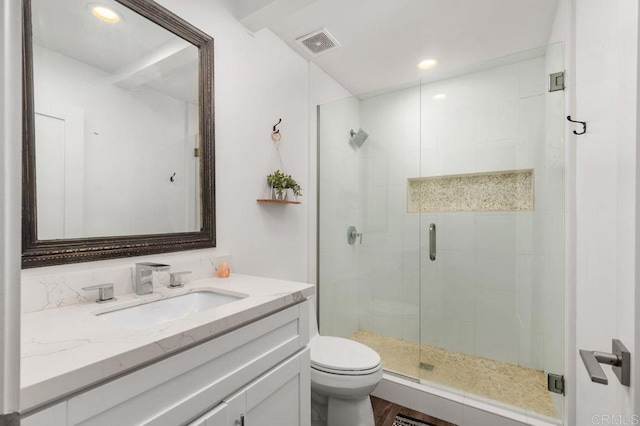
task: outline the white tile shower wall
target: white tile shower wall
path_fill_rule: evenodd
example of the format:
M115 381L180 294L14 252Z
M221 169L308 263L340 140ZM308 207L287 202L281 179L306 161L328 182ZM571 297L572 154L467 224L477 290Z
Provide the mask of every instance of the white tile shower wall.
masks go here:
M357 131L360 126L359 111L359 101L355 98L351 97L346 99L322 105L320 111L319 134L320 152L320 216L320 234L319 249L321 262L319 278L320 312L320 332L328 335L348 337L359 328L359 306L360 278L359 262L361 246L357 243L350 246L347 241L347 227L354 226L362 231L361 215L360 162L359 150L349 144L351 128ZM365 233L364 240L369 237Z
M371 273L360 297L365 301L390 302L403 309L393 317L378 321L379 313L374 310L361 318L360 326L364 329L524 366L555 372L562 372L562 282L563 165L562 94L547 94L545 74L562 69L562 48L556 44L548 49L546 56L396 92L362 100L360 109L362 126L372 135L363 148L363 210L366 240L360 260L363 273ZM534 168L535 208L532 212L477 213L471 212L406 214L406 179L411 177L521 169ZM428 225L433 222L438 226L438 257L435 263L428 259ZM422 324L413 315L410 306L418 307L420 301ZM447 95L446 100L436 101L431 98L440 92Z
M362 277L360 299L362 307L360 328L413 341L419 340L419 325L420 293L419 288L420 260L419 215L407 214L406 179L420 175L420 90L416 87L362 100L360 104L361 125L370 135L362 148L362 210L364 241L361 249L360 268Z

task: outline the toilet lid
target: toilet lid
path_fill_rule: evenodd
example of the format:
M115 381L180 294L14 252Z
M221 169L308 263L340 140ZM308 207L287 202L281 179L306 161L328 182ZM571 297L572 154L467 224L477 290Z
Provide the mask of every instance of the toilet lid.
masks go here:
M324 371L348 374L357 374L357 372L368 372L378 369L380 365L381 359L378 353L369 347L357 342L342 338L325 336L317 336L310 342L311 352L311 366Z

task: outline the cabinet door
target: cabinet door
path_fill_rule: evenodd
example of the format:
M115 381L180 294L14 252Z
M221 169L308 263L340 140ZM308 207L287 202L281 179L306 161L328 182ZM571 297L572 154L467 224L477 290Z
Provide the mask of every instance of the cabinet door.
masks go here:
M309 349L307 348L275 368L251 384L242 391L225 401L230 405L228 426L236 426L236 424L244 426L310 426L310 378ZM244 424L240 421L244 414Z
M230 397L224 400L228 407L227 416L227 421L226 426L246 426L246 388L243 388L242 390Z
M227 403L222 403L218 405L218 406L195 421L189 424L188 426L227 426L228 408Z

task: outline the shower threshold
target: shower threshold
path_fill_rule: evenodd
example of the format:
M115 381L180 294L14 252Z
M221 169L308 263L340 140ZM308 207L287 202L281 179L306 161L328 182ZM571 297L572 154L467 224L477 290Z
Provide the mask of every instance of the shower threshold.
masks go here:
M472 394L525 410L534 412L547 417L556 418L556 411L549 392L544 372L528 368L492 360L474 355L462 353L427 345L421 345L417 343L366 331L359 330L350 337L354 340L366 344L378 352L382 359L383 368L388 371L438 384L465 393Z

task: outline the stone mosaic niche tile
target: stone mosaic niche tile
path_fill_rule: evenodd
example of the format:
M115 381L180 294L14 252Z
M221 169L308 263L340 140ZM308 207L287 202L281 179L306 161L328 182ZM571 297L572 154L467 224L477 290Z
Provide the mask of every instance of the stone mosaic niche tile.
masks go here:
M505 171L484 173L416 178L408 179L407 207L408 213L439 212L458 212L469 211L480 212L503 211L525 211L534 209L534 182L532 169L525 170Z

